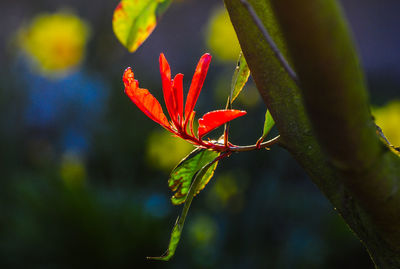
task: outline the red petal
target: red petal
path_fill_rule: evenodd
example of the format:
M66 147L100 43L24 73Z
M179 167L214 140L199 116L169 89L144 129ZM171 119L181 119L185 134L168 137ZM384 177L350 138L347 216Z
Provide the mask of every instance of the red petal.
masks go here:
M178 121L182 122L183 120L183 74L177 74L174 79L173 82L173 90L174 98L176 106L175 106L177 114L178 115L179 115L180 120Z
M167 129L171 131L170 125L164 113L160 104L155 97L151 95L147 89L142 89L138 87L138 81L134 79L134 74L131 68L127 68L124 73L123 77L123 81L125 86L125 92L141 111L145 113L147 116Z
M171 74L170 67L163 53L161 53L159 58L160 70L161 77L162 81L163 93L166 106L167 109L170 116L173 121L177 123L177 118L176 103L174 97L171 79Z
M248 112L244 111L236 110L217 110L210 112L206 113L203 117L198 120L199 125L198 128L198 136L200 140L204 135L227 122L244 115Z
M190 116L188 120L189 128L190 128L190 132L193 137L195 137L193 129L193 123L195 115L195 111L193 111Z
M211 59L211 55L206 53L200 59L196 68L191 84L187 98L185 108L185 120L187 121L188 118L193 110L196 103L202 87L208 70Z

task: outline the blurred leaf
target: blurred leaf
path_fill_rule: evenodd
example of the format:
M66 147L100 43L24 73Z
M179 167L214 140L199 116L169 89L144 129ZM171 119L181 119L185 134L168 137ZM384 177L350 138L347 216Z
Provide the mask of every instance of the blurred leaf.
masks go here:
M242 90L248 80L248 79L250 75L250 70L244 57L242 53L243 52L240 52L235 71L232 79L231 90L231 95L230 99L232 104L235 99L236 99Z
M274 125L275 124L274 120L271 115L269 111L270 110L267 110L265 115L265 119L263 133L262 138L265 138L268 134L271 129Z
M171 1L169 0L122 0L115 9L113 16L113 30L118 39L130 52L134 52L148 37L152 32L157 24L157 20L168 7Z
M171 199L172 203L176 205L183 203L186 199L195 174L205 165L213 160L218 157L219 153L209 150L197 148L193 151L178 164L173 170L168 181L169 188L174 192L175 192ZM215 162L212 168L207 172L203 178L199 188L195 195L202 190L212 177L218 163L219 162Z
M204 182L209 180L212 176L216 166L217 162L218 152L217 155L209 162L203 166L195 173L190 181L194 181L190 187L181 215L177 220L172 231L169 245L167 250L162 256L158 257L146 257L149 259L158 260L162 260L167 261L172 258L175 252L180 239L186 217L192 201L195 195L205 186ZM197 153L196 156L197 156L202 153ZM207 153L207 150L202 151ZM208 171L212 171L209 177L210 172Z

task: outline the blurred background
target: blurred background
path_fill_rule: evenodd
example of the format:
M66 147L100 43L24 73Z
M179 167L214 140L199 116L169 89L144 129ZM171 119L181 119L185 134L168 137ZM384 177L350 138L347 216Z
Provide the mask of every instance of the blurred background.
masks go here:
M133 54L129 54L113 35L111 19L118 1L44 0L3 0L0 4L0 108L0 268L339 268L373 268L366 251L324 197L287 152L280 148L234 155L220 163L212 180L194 201L187 220L180 245L173 260L167 263L148 261L144 257L163 254L168 244L170 233L181 208L172 206L167 181L170 170L191 150L192 146L173 137L149 119L124 95L121 77L124 69L131 65L141 87L149 89L157 98L162 96L158 65L159 52L164 52L174 73L185 73L184 88L188 88L197 61L204 52L210 52L214 57L196 108L197 116L224 106L239 48L221 1L205 0L180 0L173 3L149 39ZM393 145L400 146L400 66L399 1L347 0L343 4L358 45L369 83L374 115ZM232 122L232 142L239 144L253 144L262 133L265 108L251 79L234 107L248 111L248 115Z

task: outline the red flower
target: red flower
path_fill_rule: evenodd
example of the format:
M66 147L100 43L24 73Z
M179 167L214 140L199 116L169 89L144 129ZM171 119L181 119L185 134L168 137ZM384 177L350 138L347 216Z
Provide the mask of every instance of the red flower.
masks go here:
M245 115L246 111L232 110L217 110L206 113L199 121L197 136L193 132L193 123L195 112L193 110L198 98L206 76L211 59L211 55L205 54L200 58L194 74L186 101L184 107L183 88L183 74L177 74L172 80L170 67L164 55L160 54L159 60L163 91L164 98L167 110L171 119L169 122L163 111L161 105L154 96L150 94L148 90L140 88L138 81L134 79L134 74L131 68L126 69L123 76L123 80L125 87L125 92L138 107L143 112L150 118L175 135L184 139L198 146L209 148L219 151L223 151L227 150L226 146L208 141L202 140L203 136L218 127L238 117Z

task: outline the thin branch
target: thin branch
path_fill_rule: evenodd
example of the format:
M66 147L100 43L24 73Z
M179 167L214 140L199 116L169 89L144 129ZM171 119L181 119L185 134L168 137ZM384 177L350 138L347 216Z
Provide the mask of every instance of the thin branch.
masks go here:
M249 13L249 14L257 27L262 33L263 36L269 45L271 49L285 70L292 79L296 84L296 85L300 87L300 82L295 71L293 70L283 55L280 51L276 44L273 40L268 31L263 25L263 24L253 8L246 0L240 0L240 1Z
M234 152L240 152L249 151L266 148L271 146L279 142L280 136L281 135L279 135L275 137L258 145L257 144L253 145L245 146L233 146L229 147L229 151Z

